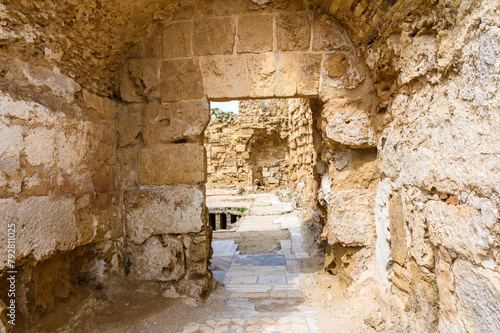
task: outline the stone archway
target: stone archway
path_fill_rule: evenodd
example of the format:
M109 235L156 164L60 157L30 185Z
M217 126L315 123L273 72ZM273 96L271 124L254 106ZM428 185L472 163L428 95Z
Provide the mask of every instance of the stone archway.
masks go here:
M143 42L135 56L129 59L123 69L120 86L121 96L133 110L133 120L141 125L142 141L136 146L122 148L134 151L137 157L137 184L125 191L125 218L130 242L128 251L132 276L140 280L158 280L198 286L191 289L191 294L200 294L208 288L208 261L210 254L210 232L207 225L204 203L204 184L206 180L206 154L203 144L203 133L210 118L208 100L254 99L298 97L317 98L323 103L323 112L331 115L332 123L325 124L325 135L342 146L359 148L374 147L376 141L371 121L376 99L367 68L347 31L329 16L306 11L275 11L261 12L244 11L212 17L197 16L193 13L180 16L156 28L159 35ZM149 257L168 262L176 251L185 253L186 262L171 262L174 267L186 265L185 275L166 275L165 271L173 270L161 264L145 266L142 257ZM361 240L345 241L344 246L370 246L372 256L375 236L372 232ZM363 224L358 228L374 230L373 219L363 218ZM171 250L168 244L177 242L172 237L181 238L184 245ZM119 114L125 125L132 114ZM373 200L369 200L364 205L373 205ZM163 236L163 243L154 240Z

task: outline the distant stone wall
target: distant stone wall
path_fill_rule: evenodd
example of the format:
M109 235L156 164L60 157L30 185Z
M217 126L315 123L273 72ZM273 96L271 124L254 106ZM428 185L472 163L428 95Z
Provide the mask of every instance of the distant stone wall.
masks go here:
M205 146L207 150L208 176L208 185L230 185L251 186L263 188L275 188L286 185L288 181L288 114L289 104L288 100L270 99L272 100L252 100L239 102L239 113L231 116L213 116L211 121L205 132Z

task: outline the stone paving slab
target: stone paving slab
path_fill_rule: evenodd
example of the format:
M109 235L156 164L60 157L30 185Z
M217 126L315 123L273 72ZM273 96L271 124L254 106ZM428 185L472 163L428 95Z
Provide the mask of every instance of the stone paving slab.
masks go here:
M233 264L253 265L260 266L283 266L286 264L284 255L272 254L259 254L257 255L239 255L234 257L232 261Z

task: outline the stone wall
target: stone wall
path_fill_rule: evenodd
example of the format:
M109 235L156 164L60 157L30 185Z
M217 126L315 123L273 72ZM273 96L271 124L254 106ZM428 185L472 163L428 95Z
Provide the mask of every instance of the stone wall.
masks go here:
M245 187L263 188L267 189L287 185L288 181L288 139L289 135L288 122L288 114L289 104L288 100L271 99L273 100L251 100L239 102L239 113L231 116L213 116L211 121L205 133L205 146L207 150L208 162L208 184L213 185L239 185Z
M18 224L19 312L32 319L51 309L56 300L70 296L72 282L82 278L99 280L108 273L123 272L135 280L174 284L181 293L204 296L209 288L210 233L205 213L206 154L203 133L210 119L208 100L255 99L290 97L318 99L315 103L291 105L301 116L291 117L289 180L312 194L325 225L323 235L329 246L327 268L355 288L378 286L386 325L417 332L494 332L500 325L499 233L499 103L499 1L405 0L353 1L270 1L232 0L185 2L118 1L106 1L5 1L0 7L0 92L1 131L0 152L0 211L2 224L14 220ZM0 233L0 258L5 258L6 233Z
M15 267L18 272L16 298L19 319L24 318L28 323L53 308L55 301L69 297L72 292L72 283L84 278L99 281L107 274L121 271L118 250L121 246L123 232L121 214L120 184L116 176L117 157L116 153L117 137L115 127L116 102L95 95L81 88L74 80L49 68L36 66L13 57L1 57L0 62L3 69L0 86L0 219L3 230L0 234L0 298L8 305L6 271L12 268L8 263L7 224L16 224L16 246Z
M496 331L499 326L500 283L499 266L499 178L500 152L499 147L500 119L498 115L499 97L499 2L440 1L436 6L421 8L406 19L400 30L390 34L380 42L380 48L370 50L366 57L368 64L378 76L384 63L391 62L398 80L377 87L386 97L380 104L380 113L385 120L378 124L384 124L378 144L380 181L376 191L377 249L378 273L381 279L392 291L388 308L395 310L388 318L398 325L413 331L468 332Z

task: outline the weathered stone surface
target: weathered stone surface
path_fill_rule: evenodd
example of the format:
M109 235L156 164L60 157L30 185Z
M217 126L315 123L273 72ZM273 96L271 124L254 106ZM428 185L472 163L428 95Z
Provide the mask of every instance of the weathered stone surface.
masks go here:
M327 235L328 243L333 245L339 243L344 246L364 246L368 245L372 242L375 228L374 215L374 193L367 193L361 190L347 190L349 191L331 192L328 201L329 205L328 218L328 223L325 227L324 233Z
M207 57L201 60L201 64L203 77L204 86L206 90L207 97L212 98L219 98L227 96L226 87L226 81L225 62L223 56L214 56L212 57Z
M134 187L138 185L137 171L138 165L138 152L139 148L135 147L124 147L117 150L117 177L121 188L127 188Z
M275 58L273 54L267 53L263 54L247 55L248 80L249 86L249 93L250 97L272 97L274 90L274 79L276 68Z
M283 51L289 51L308 50L310 46L310 29L309 18L304 14L285 14L276 16L276 33L277 49Z
M438 301L439 294L434 276L430 276L424 274L415 263L410 262L408 267L410 279L409 294L410 304L409 319L411 330L418 332L436 332L437 330L439 314Z
M274 88L274 96L295 96L297 91L297 86L299 63L299 55L294 53L281 53L277 55L277 65L275 77Z
M405 266L408 257L407 255L406 226L405 222L402 198L401 194L397 191L390 200L389 205L390 230L391 240L391 255L394 260L402 266Z
M367 147L375 145L375 134L371 123L369 114L367 114L367 110L357 108L356 105L347 101L340 101L336 103L326 104L323 109L323 117L328 120L325 131L328 138L336 142L350 146L357 147Z
M235 34L236 26L233 18L212 18L200 20L196 20L194 23L193 46L194 54L198 56L211 55L217 55L232 54L235 41Z
M317 95L319 91L321 71L322 56L321 54L317 54L301 53L299 61L299 68L297 92L299 95L306 96L312 96Z
M349 39L349 34L337 22L327 15L323 15L319 16L315 16L312 24L313 26L313 35L312 50L315 51L342 50L352 47L352 43Z
M207 100L195 100L191 101L186 101L178 103L160 104L148 104L145 109L143 137L145 145L153 145L163 143L170 143L181 140L197 140L202 135L210 119L209 105Z
M204 92L202 74L197 60L189 59L185 59L181 60L170 60L164 61L161 70L161 98L162 102L178 101L182 100L199 99L204 97Z
M425 206L424 211L424 215L429 224L430 239L434 245L441 245L454 251L472 261L477 263L481 263L481 258L486 256L491 245L494 241L494 237L490 230L496 222L498 215L488 213L489 208L485 206L482 211L470 206L456 206L444 203L440 201L429 201Z
M18 202L13 199L0 199L0 221L2 221L2 229L7 230L7 225L13 223L16 225L16 260L33 254L35 260L45 259L56 251L64 251L72 249L77 246L78 230L75 217L75 200L71 197L42 196L38 197L33 196L22 200ZM0 233L1 243L0 251L1 257L0 268L4 268L7 262L7 232Z
M119 115L118 118L117 128L118 134L118 143L120 147L131 146L137 144L137 136L141 133L142 129L142 115Z
M166 26L163 31L163 58L176 58L187 57L191 56L192 46L193 22L173 22Z
M456 277L456 294L458 298L458 307L460 316L467 331L472 332L493 332L500 327L500 301L500 280L498 272L478 267L462 259L457 259L453 265L453 271Z
M238 26L238 36L237 53L255 53L272 51L273 47L273 17L269 15L247 15L239 17Z
M247 70L246 57L229 56L225 56L226 84L227 82L227 97L232 98L245 97L249 96L248 79Z
M150 101L157 100L160 98L159 80L160 71L159 73L160 65L159 59L145 58L143 59L129 59L123 71L120 83L120 94L123 99L128 102L141 102L145 98Z
M130 244L128 248L131 265L131 271L135 278L141 281L158 281L171 282L180 280L186 273L186 265L184 255L184 249L181 237L165 235L156 235L149 238L141 245Z
M129 232L130 240L139 245L143 243L149 236L164 234L181 234L199 232L204 225L203 220L203 209L205 196L202 188L194 186L175 186L168 188L130 191L126 192L124 200L126 224Z
M206 181L206 154L204 146L196 144L172 144L164 146L144 148L139 151L138 166L138 175L139 183L143 185L165 185L188 184L198 184Z

